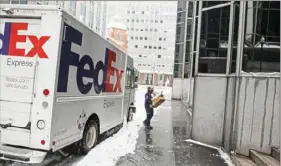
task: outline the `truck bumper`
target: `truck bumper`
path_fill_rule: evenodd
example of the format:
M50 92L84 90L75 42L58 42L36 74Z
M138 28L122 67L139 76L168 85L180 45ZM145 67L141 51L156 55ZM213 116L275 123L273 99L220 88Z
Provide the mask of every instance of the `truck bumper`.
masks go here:
M38 150L25 149L21 148L13 147L2 145L0 145L0 159L4 160L8 160L21 162L26 163L41 163L44 159L47 154L47 152L38 151Z

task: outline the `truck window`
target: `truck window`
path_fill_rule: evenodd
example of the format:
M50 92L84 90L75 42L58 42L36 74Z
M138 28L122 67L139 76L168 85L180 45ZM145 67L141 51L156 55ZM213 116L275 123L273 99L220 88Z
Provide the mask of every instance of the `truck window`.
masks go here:
M131 69L127 68L126 77L126 87L128 87L128 88L132 87L132 81L133 73Z

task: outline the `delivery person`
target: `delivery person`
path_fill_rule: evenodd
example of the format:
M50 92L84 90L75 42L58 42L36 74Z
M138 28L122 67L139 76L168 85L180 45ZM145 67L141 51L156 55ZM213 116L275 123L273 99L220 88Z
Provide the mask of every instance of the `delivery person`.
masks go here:
M152 101L153 88L149 87L147 89L147 93L145 95L145 106L147 117L145 121L143 122L146 127L146 129L151 130L154 128L152 126L151 128L150 121L152 119L154 112L152 105L153 104Z

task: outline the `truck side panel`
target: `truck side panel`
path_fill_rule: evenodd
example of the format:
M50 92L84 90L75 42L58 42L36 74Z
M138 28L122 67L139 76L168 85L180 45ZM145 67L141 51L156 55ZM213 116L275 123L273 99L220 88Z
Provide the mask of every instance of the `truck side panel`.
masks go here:
M70 144L82 138L82 134L87 120L90 116L94 114L98 116L99 120L100 134L115 126L122 123L122 109L124 82L125 78L124 74L125 68L126 55L108 42L68 14L64 13L63 16L63 21L64 21L61 45L61 50L58 63L59 68L57 72L56 90L51 135L52 141L56 141L57 143L53 150L56 150L62 147Z

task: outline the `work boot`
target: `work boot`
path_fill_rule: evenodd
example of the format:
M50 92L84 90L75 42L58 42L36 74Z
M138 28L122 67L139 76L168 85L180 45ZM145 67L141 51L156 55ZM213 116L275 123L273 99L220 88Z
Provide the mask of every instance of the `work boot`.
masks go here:
M152 130L154 128L152 126L148 126L146 127L148 130Z
M147 126L146 121L145 119L143 122L144 127L145 126Z

